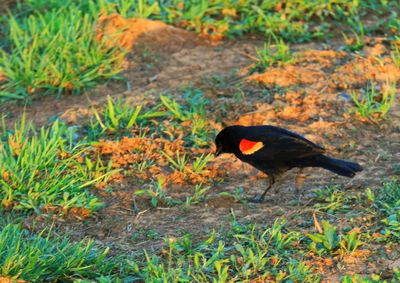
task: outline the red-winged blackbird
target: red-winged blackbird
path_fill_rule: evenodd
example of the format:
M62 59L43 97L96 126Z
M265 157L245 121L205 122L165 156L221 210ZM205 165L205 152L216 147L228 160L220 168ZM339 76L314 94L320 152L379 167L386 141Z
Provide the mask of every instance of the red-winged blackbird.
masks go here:
M267 192L273 185L277 176L295 167L301 168L300 171L305 167L321 167L343 176L349 177L353 177L357 172L362 171L362 167L356 163L337 159L324 155L325 149L320 146L293 132L280 128L272 126L231 126L223 129L217 136L215 140L217 149L216 154L217 156L222 153L232 153L242 161L250 164L254 167L268 175L269 185L260 197L255 201L263 201ZM300 194L301 181L298 177L298 189Z

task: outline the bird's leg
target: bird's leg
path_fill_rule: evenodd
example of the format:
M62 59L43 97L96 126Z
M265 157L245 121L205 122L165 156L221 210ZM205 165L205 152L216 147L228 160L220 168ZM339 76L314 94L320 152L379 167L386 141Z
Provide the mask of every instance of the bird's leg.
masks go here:
M302 185L305 178L305 176L303 174L303 168L300 168L299 172L297 173L296 180L296 186L298 198L298 204L302 203L301 202L302 192Z
M270 175L268 177L268 185L266 189L264 191L260 196L253 199L252 202L259 203L263 202L264 199L266 194L271 188L275 182L274 176Z

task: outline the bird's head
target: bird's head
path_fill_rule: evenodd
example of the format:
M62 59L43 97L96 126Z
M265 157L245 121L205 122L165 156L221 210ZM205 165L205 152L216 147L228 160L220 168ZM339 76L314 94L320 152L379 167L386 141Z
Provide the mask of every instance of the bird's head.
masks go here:
M217 156L223 153L234 153L235 149L235 144L239 143L238 142L238 133L242 127L243 126L231 126L225 128L219 132L215 139L215 142L217 150L216 149L215 155Z

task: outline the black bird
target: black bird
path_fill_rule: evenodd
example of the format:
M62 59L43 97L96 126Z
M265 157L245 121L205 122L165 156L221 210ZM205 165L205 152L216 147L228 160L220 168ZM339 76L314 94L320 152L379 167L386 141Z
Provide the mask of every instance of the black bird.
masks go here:
M299 177L303 168L308 167L321 167L342 176L350 177L354 177L356 173L363 169L358 163L337 159L324 155L325 149L296 133L277 127L267 125L263 126L230 126L223 129L217 136L215 140L217 149L216 154L217 156L222 153L232 153L239 159L244 162L248 163L257 169L267 174L269 182L268 186L260 197L253 201L262 202L267 192L273 185L277 176L295 167L301 168L297 180L298 193L300 193L302 180Z

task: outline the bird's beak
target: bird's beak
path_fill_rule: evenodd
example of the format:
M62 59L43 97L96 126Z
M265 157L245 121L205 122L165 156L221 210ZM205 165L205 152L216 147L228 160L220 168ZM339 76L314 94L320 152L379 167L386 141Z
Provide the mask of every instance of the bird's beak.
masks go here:
M218 148L217 149L215 153L215 156L219 156L222 152L222 147L220 147Z

